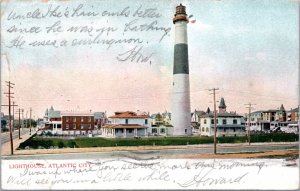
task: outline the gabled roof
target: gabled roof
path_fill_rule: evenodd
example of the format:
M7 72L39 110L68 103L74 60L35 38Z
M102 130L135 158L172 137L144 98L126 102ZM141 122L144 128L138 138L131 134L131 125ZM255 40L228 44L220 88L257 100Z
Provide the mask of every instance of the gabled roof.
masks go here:
M266 113L272 112L273 113L280 111L277 109L271 109L267 110L261 112Z
M130 111L125 111L127 112L115 112L115 115L108 118L149 118L151 117L147 114L144 114L138 115L134 112Z
M201 116L207 113L203 111L199 111L195 110L192 114L196 113L194 114L198 115L199 118Z
M61 117L61 112L60 111L50 110L48 112L48 117L51 118L57 118Z
M98 118L97 117L99 118L104 117L105 117L105 112L94 112L94 117Z
M299 112L299 108L294 108L296 109L291 109L290 112Z
M264 111L253 111L255 112L251 112L251 114L262 113Z
M169 112L166 112L162 113L163 118L164 117L168 117L171 118L171 113Z
M146 127L141 125L135 124L108 124L102 127L105 128L110 128L114 129L119 128L124 128L128 129L137 128L148 128Z

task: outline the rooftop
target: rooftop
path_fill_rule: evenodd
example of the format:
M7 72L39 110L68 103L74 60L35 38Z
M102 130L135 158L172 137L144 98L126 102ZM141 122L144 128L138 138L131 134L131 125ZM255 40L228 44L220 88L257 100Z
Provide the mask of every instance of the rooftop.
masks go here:
M138 115L137 113L130 111L127 111L123 112L115 112L115 115L114 115L108 118L150 118L150 116L149 115L145 113Z
M102 127L105 128L110 128L114 129L119 128L124 128L128 129L137 128L146 128L146 127L141 125L135 124L108 124Z
M220 117L244 117L235 113L217 113L217 115L215 116ZM209 113L211 114L206 114L199 117L203 118L208 117L212 117L213 119L214 115L213 113Z
M94 116L94 113L90 112L76 111L71 111L73 112L64 111L66 112L61 112L61 116Z

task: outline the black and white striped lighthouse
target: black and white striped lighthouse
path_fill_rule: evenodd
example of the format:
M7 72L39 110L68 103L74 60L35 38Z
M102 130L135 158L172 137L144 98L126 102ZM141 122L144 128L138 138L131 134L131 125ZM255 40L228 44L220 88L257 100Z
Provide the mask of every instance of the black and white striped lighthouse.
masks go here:
M173 19L173 23L175 26L175 36L174 55L173 78L173 84L172 116L172 124L174 128L173 135L191 135L192 133L191 125L190 94L189 73L188 50L187 27L188 22L188 18L186 12L186 7L181 4L176 7L176 12Z

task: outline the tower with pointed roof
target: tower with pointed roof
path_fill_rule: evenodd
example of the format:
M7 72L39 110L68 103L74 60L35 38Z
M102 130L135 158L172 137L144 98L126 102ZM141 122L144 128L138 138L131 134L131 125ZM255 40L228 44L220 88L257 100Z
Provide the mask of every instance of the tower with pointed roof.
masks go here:
M276 113L276 117L277 121L286 121L286 112L284 107L282 103L280 108Z
M209 112L211 112L209 107L208 106L206 113L209 114L211 113Z
M225 101L223 97L222 96L220 101L219 108L219 113L226 113L226 107L227 107L225 103Z

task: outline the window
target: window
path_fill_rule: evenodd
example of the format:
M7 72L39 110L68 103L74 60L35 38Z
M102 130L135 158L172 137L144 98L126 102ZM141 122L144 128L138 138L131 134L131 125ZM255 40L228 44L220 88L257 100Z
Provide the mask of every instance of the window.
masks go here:
M88 124L88 128L90 129L91 128L91 124Z
M66 124L66 129L69 129L69 124Z
M76 129L76 124L73 124L73 129Z
M216 120L216 124L218 124L219 123L217 118Z
M206 119L204 119L204 124L206 124Z
M236 132L236 128L233 128L233 132Z
M153 128L152 131L152 133L157 133L157 129L155 128Z
M82 118L81 116L81 122L85 121L84 120L83 116Z
M91 122L91 117L88 117L88 122Z
M235 119L233 119L233 124L237 124L237 120Z
M224 132L226 132L226 128L224 128Z
M224 119L222 120L223 124L227 124L227 123L226 119Z
M214 124L214 119L211 119L211 124Z
M209 132L209 128L207 126L206 128L206 132Z
M187 129L185 129L185 134L187 134Z
M85 126L81 124L81 129L85 128L83 127Z
M76 122L76 117L73 117L73 122Z
M128 124L128 119L125 119L125 124Z
M203 128L202 126L202 132L206 131L205 130L204 126Z
M129 131L128 129L129 133L133 133L133 129L129 129Z
M163 128L161 128L160 131L160 133L165 133L165 129Z
M66 122L69 122L69 117L66 117Z
M145 124L148 124L148 119L145 119Z

